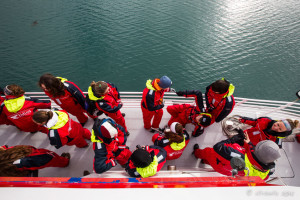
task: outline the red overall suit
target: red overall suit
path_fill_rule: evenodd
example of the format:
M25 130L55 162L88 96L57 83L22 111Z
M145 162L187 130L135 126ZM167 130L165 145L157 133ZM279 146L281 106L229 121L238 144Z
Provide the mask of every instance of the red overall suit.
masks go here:
M166 160L174 160L179 158L182 154L187 145L188 145L189 141L189 134L188 134L185 129L183 134L185 139L185 146L182 148L177 150L173 149L169 143L169 139L157 133L153 135L152 140L152 141L154 144L154 145L162 147L166 150L167 154Z
M8 125L14 125L11 121L7 119L6 115L2 112L3 110L4 105L3 101L5 100L4 98L0 97L0 125L5 125L3 124Z
M159 125L163 115L163 110L162 108L164 107L163 100L164 93L165 91L169 91L169 87L167 90L162 89L160 90L156 89L155 84L160 80L158 79L154 79L153 81L149 80L148 80L146 84L146 88L143 90L143 94L141 103L141 107L143 115L144 127L146 129L150 129L151 127L156 129L159 128ZM152 127L151 125L151 121L153 117Z
M85 128L84 128L77 122L76 122L69 118L69 116L66 111L62 110L59 111L55 111L53 112L57 114L63 116L63 112L67 118L67 122L61 127L59 128L55 128L56 125L50 128L49 131L48 135L50 142L50 144L54 146L58 149L63 146L66 145L70 146L75 145L80 148L88 147L88 143L84 140L86 139L90 140L91 136L91 134L89 130ZM57 123L61 122L60 121L60 118L59 118Z
M27 147L32 149L32 150L31 154L19 159L15 161L14 160L14 165L20 170L35 170L42 169L48 167L64 167L68 166L70 160L64 157L60 156L54 152L46 149L38 149L32 146L26 145L19 145L22 146L27 146ZM10 149L15 147L17 146L12 146L5 149Z
M64 95L53 97L50 93L45 90L44 89L45 94L49 96L54 102L64 110L73 115L77 118L80 123L85 123L88 119L88 118L85 114L86 112L84 108L85 101L85 97L83 93L79 87L74 83L69 81L62 81L64 85L65 89L64 90Z
M99 174L103 173L107 171L113 167L117 165L117 164L115 161L115 156L114 156L112 151L109 151L104 143L100 142L94 142L93 145L93 149L95 154L93 164L93 168L95 172Z
M6 104L3 108L3 112L12 123L16 126L22 131L27 132L35 132L39 131L44 133L48 133L48 129L42 126L40 126L33 122L32 117L34 113L37 109L49 109L51 106L51 102L48 100L39 100L35 98L21 96L21 97L10 96L6 96L7 101L6 99L4 102ZM9 106L9 108L6 107ZM25 102L24 100L25 97ZM20 103L15 103L18 102Z
M124 128L108 117L107 119L97 119L95 122L93 126L93 130L96 137L98 139L105 144L106 152L108 157L116 159L119 164L124 166L127 162L132 153L126 146L127 136ZM104 122L109 122L113 127L117 129L117 133L118 132L116 137L112 138L105 137L102 133L100 128L103 123L106 123ZM102 152L103 155L103 149L101 152Z
M158 164L156 172L160 171L164 164L165 164L166 160L167 153L166 152L162 147L151 145L153 146L145 146L145 150L149 152L152 156L156 156L158 160ZM130 158L128 162L126 165L125 171L132 177L141 177L141 175L136 171L136 167L131 160Z
M261 117L257 119L255 119L243 117L240 121L241 122L252 126L252 127L244 131L244 132L248 134L250 141L255 145L259 142L263 140L269 140L273 141L279 145L280 147L281 145L281 138L283 138L291 134L292 132L293 131L280 132L276 132L271 130L272 125L277 121L271 119L267 117Z
M206 101L207 109L206 107L206 112L210 113L212 116L212 120L211 124L215 122L219 122L221 121L227 116L231 113L235 105L235 101L233 95L228 96L229 92L229 90L226 92L222 94L218 94L213 91L210 85L206 89L205 97Z
M230 142L230 139L227 139L215 144L213 148L197 149L194 152L196 157L204 160L204 162L212 166L213 169L217 172L227 176L232 176L232 168L230 162L231 158L235 157L239 157L245 159L246 154L252 166L255 166L255 169L268 174L263 180L267 180L269 176L274 172L275 167L275 163L273 163L266 165L257 161L253 156L252 151L253 153L253 148L252 144L244 143L244 147L241 147L239 144ZM246 176L245 171L239 171L237 175L240 176ZM249 170L253 170L250 167Z

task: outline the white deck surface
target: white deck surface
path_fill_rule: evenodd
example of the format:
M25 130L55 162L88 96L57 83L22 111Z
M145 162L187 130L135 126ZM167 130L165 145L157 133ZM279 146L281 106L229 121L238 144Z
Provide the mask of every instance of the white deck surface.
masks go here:
M5 144L9 146L18 145L31 145L40 148L45 148L54 151L59 154L68 151L71 155L71 161L69 166L65 168L48 168L39 170L39 177L82 177L84 169L93 172L93 162L94 154L91 142L88 148L78 148L74 146L64 146L58 150L50 145L48 138L45 134L39 132L34 134L22 132L13 126L0 125L0 146ZM178 159L173 161L167 161L162 170L155 177L171 176L182 177L196 177L223 176L215 172L208 172L212 168L205 169L202 167L208 167L199 165L199 160L192 155L193 147L195 143L199 144L200 148L211 147L216 143L226 138L222 132L221 123L216 123L205 129L204 134L196 138L192 137L182 156ZM276 162L276 174L271 177L279 176L283 178L270 182L274 184L286 184L292 186L300 186L300 161L299 157L300 149L300 143L294 142L283 142L282 158ZM125 120L130 134L126 144L134 151L136 144L145 145L152 145L151 137L154 134L147 131L143 128L142 113L138 103L136 106L129 106L124 100L124 107L120 110L126 114ZM100 175L96 174L91 174L92 177L129 177L124 169L119 165ZM230 115L236 114L255 118L261 114L262 110L237 106ZM299 115L290 116L283 113L272 113L267 115L276 119L290 118L299 120ZM164 113L160 127L166 125L170 117L164 107ZM85 127L91 130L94 121L90 118ZM176 165L177 171L167 171L167 165ZM193 129L193 125L187 125L187 129L190 135ZM98 118L106 117L104 114ZM172 103L166 102L167 105Z

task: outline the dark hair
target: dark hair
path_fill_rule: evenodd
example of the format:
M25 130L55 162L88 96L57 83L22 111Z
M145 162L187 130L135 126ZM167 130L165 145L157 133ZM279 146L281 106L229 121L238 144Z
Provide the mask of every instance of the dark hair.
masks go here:
M108 86L108 84L106 82L102 81L97 81L99 82L92 81L92 83L90 85L92 89L95 96L99 97L103 95L104 95L105 92Z
M35 122L40 123L48 122L50 118L51 119L53 116L53 112L51 111L38 111L34 113L32 118Z
M50 73L46 73L40 77L40 79L38 83L39 87L41 87L41 89L44 89L40 86L43 84L51 95L53 95L53 97L60 96L65 94L64 89L64 85L59 78L57 78L51 74Z
M10 91L11 89L11 94L9 95L16 96L20 96L24 95L25 92L21 86L14 84L10 84L12 85L8 85L7 87Z
M29 173L29 171L28 170L22 171L17 168L13 163L15 161L21 158L23 158L31 154L32 152L32 150L30 146L23 145L19 145L8 149L6 150L1 150L0 153L0 177L10 176L11 177L23 177L28 175Z
M212 83L211 87L214 92L218 92L218 93L222 94L228 91L230 84L228 81L224 79L225 80L218 80L213 83Z
M165 132L165 136L168 140L169 138L169 144L175 143L179 143L183 142L184 138L183 134L181 133L174 133L171 131L165 131L164 134Z

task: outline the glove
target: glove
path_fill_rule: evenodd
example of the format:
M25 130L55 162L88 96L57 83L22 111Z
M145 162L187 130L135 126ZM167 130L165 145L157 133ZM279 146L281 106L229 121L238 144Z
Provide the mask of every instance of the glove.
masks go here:
M244 133L242 129L233 129L238 132L238 134L233 136L234 137L230 138L231 143L236 143L240 145L241 146L245 145L244 144L244 141L245 137Z
M185 96L183 95L187 92L183 91L179 91L175 93L179 96Z
M176 93L176 90L174 88L170 88L170 92L172 92Z

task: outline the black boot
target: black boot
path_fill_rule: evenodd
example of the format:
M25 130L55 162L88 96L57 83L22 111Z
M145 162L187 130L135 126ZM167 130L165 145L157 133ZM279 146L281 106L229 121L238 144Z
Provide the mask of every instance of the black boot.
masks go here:
M193 150L192 154L194 154L195 150L198 149L199 149L199 145L197 143L193 146Z

